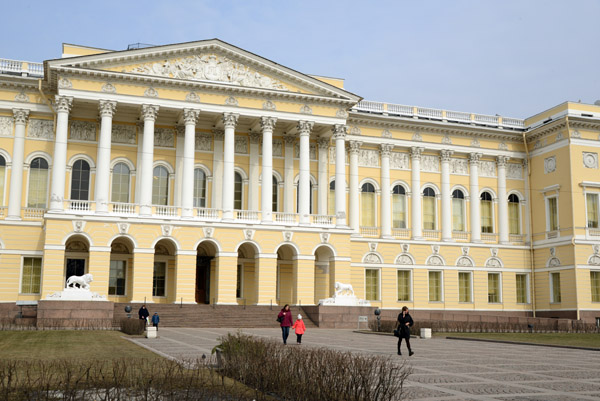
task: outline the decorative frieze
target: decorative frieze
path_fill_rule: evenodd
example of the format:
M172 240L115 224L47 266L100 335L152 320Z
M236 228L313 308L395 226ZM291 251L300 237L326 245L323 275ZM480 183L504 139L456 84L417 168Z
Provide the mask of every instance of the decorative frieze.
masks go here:
M479 165L479 175L483 177L495 177L496 175L496 163L492 161L481 161Z
M144 93L144 96L149 97L156 98L159 96L158 92L155 88L151 87L150 87L146 89Z
M460 175L468 175L469 171L469 163L467 159L452 158L450 162L450 172L451 174Z
M474 147L479 147L481 146L479 140L477 139L473 139L471 142L471 146Z
M28 126L27 135L28 138L54 140L54 124L52 120L30 119Z
M212 135L205 133L201 132L203 133L196 133L195 146L195 150L198 151L208 151L208 152L212 151Z
M61 89L70 89L73 87L72 82L68 79L64 77L61 77L58 81L58 88Z
M421 135L419 134L421 133L416 132L413 134L412 141L416 141L420 142L424 140L423 139Z
M317 160L317 144L313 143L309 143L309 154L310 160ZM298 159L300 158L300 154L299 143L295 143L294 146L294 158Z
M449 135L445 135L442 139L442 144L444 144L448 145L452 144L452 141Z
M556 169L556 159L555 155L550 157L544 159L544 173L546 174L554 172Z
M336 162L336 148L335 146L331 146L330 148L329 146L329 163L331 164L335 164ZM345 152L345 159L346 157L345 163L348 164L349 156L349 154L352 150L352 148L350 147L348 151L349 152ZM351 146L352 142L353 143L359 143L357 142L351 141L349 145Z
M231 96L225 100L225 105L232 106L239 106L239 102L235 97Z
M427 155L423 155L421 158L421 171L428 172L439 172L439 157L437 156Z
M584 167L594 169L598 169L598 154L596 153L588 152L584 152L582 153L583 157L583 163Z
M392 152L390 155L390 168L393 169L408 170L409 168L409 163L410 157L408 153Z
M193 92L189 92L186 96L186 101L197 103L200 102L200 98L198 94L192 91Z
M523 177L523 165L521 164L511 163L507 163L507 178L510 179L522 179Z
M358 165L362 167L379 167L380 163L379 162L379 153L377 150L365 149L359 149L358 154Z
M246 136L235 136L234 144L235 153L240 154L248 154L248 137Z
M281 139L273 139L272 144L272 156L275 157L283 157L283 140Z
M307 114L311 115L313 112L311 107L305 104L306 105L301 106L300 111L301 114Z
M96 123L85 121L71 121L70 128L70 139L74 140L87 141L96 141Z
M120 124L112 124L112 142L115 143L128 144L132 144L132 145L136 144L136 127L132 125Z
M273 111L276 110L276 105L270 100L268 100L263 103L262 108L265 110Z
M19 92L15 97L15 101L20 102L26 103L30 102L29 96L25 93L23 92Z
M154 135L154 145L157 147L167 147L172 148L175 144L175 133L173 129L169 128L155 128Z
M7 136L12 136L13 132L13 118L11 117L0 117L0 136L9 137Z
M361 129L357 126L352 126L350 130L350 135L361 135Z

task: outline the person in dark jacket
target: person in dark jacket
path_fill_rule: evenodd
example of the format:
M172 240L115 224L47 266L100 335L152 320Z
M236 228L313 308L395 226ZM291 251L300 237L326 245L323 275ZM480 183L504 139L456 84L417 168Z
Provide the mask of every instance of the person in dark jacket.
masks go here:
M149 316L149 312L147 309L145 304L143 304L139 310L138 314L140 320L144 320L146 323Z
M157 332L158 331L159 317L158 313L156 312L155 312L152 317L151 320L153 327L156 327Z
M284 345L287 344L287 339L289 335L290 328L293 324L293 320L291 311L289 305L286 303L277 316L279 320L281 317L280 325L282 332L283 341Z
M401 313L398 316L396 327L399 333L398 341L397 346L397 354L401 356L401 344L403 339L405 340L409 352L409 356L411 356L415 353L411 350L410 339L410 328L414 323L412 318L409 313L408 307L404 306Z

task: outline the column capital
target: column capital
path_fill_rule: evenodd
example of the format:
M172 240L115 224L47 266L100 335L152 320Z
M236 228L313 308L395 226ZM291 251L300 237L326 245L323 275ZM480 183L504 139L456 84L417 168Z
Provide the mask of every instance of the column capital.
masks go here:
M301 136L305 135L309 135L314 125L314 122L310 121L299 121L297 125L297 129L299 130Z
M99 103L99 111L100 117L113 117L116 110L117 102L115 101L104 100L100 100Z
M234 128L237 123L239 116L239 114L231 113L224 113L223 116L223 121L225 128Z
M469 162L472 165L479 165L482 154L480 153L470 153Z
M261 135L260 133L256 132L251 132L249 135L251 145L252 144L258 144L260 143Z
M266 130L273 130L276 124L277 120L278 119L274 117L262 116L260 120L261 127L263 131Z
M155 105L145 104L143 104L141 108L141 116L142 120L146 121L148 120L155 121L159 110L159 106Z
M357 154L360 149L362 145L362 142L356 141L349 141L348 145L350 154Z
M507 162L511 159L510 158L509 156L498 156L497 159L497 163L498 167L506 167Z
M411 153L412 159L420 160L424 148L420 147L412 147L411 149Z
M380 152L382 157L390 157L391 151L393 150L394 146L393 144L380 144Z
M293 145L295 142L296 138L292 135L284 135L283 138L285 144L288 145Z
M451 158L452 154L453 156L454 151L445 149L440 151L441 159L442 162L450 162Z
M29 117L29 115L30 111L26 109L13 109L13 115L15 124L26 124Z
M187 125L195 125L198 119L200 112L200 110L194 109L185 108L184 110L183 108L183 116L184 124Z
M319 137L317 140L318 148L327 150L329 147L330 139L325 137Z
M182 125L180 124L176 126L176 133L177 137L184 137L185 135L185 125Z
M56 95L55 98L54 106L57 112L62 112L69 113L72 107L73 101L73 97L62 96Z
M223 141L224 137L224 131L220 129L214 129L212 130L213 136L215 141Z
M347 128L345 125L341 124L335 124L332 128L333 136L334 140L340 139L344 139L347 134Z

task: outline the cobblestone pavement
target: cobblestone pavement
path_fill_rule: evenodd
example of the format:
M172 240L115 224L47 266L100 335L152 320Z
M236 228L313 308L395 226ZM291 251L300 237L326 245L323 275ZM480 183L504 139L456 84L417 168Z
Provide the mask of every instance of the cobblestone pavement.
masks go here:
M396 339L393 337L355 333L349 330L311 329L303 337L303 346L321 346L340 350L371 354L390 355L399 360L406 359L413 370L407 385L408 396L415 400L494 400L545 401L600 400L600 352L532 346L436 339L426 340L412 339L411 344L416 355L409 357L396 355ZM218 342L219 336L237 329L160 328L158 339L137 338L133 341L165 356L176 358L197 358L203 354L210 355L210 351ZM245 333L282 340L279 328L269 329L242 329ZM295 336L292 332L289 339L291 344L295 343ZM403 347L403 354L407 353Z

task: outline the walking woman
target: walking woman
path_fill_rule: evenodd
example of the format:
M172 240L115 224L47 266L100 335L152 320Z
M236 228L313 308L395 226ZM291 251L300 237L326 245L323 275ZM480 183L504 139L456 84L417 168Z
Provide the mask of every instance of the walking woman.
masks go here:
M415 353L411 350L410 339L410 328L414 323L412 318L409 313L408 307L404 306L401 313L398 315L398 319L396 324L396 328L399 333L397 348L397 354L401 356L401 343L404 338L409 352L409 356L411 356Z
M287 339L289 335L290 329L293 323L292 313L288 304L285 305L281 310L278 315L278 321L280 321L280 325L282 330L282 336L284 345L287 344Z

